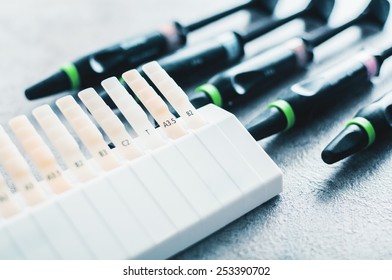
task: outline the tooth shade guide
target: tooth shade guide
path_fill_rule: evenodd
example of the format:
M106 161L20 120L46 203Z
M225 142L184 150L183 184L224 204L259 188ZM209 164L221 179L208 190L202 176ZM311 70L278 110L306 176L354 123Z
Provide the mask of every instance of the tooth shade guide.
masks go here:
M13 184L15 185L16 189L21 196L24 201L27 205L32 206L40 203L44 201L46 196L35 178L29 166L26 161L21 154L9 137L2 126L0 126L0 137L2 145L0 147L0 163L5 170L10 176Z
M23 115L18 117L11 119L9 123L14 133L32 161L40 174L47 182L53 192L58 194L69 190L71 187L70 183L66 180L60 167L58 164L54 155L38 133L25 115Z
M113 154L109 147L107 145L102 135L98 129L81 108L71 96L67 96L57 100L56 104L84 144L92 156L99 167L106 171L111 170L119 166L119 162Z
M165 143L164 139L157 132L154 127L150 122L146 114L143 110L132 97L128 92L115 77L106 79L102 82L102 86L117 106L127 121L135 131L137 135L141 138L144 145L147 149L151 149L153 150L164 145Z
M78 95L84 104L91 113L97 122L115 145L120 154L124 157L129 160L135 159L143 154L143 151L135 143L132 138L126 130L124 125L120 120L114 113L105 103L97 93L94 89L90 88L80 92Z
M9 218L0 224L0 259L17 255L15 248L20 249L20 254L14 258L42 259L160 259L172 256L218 230L281 192L282 180L280 171L234 116L213 105L200 108L201 116L209 121L203 128L194 130L181 137L166 138L170 128L161 127L156 129L152 127L151 134L158 137L147 137L143 134L135 139L136 144L163 144L132 160L123 162L107 172L102 172L98 166L103 163L94 157L87 161L99 170L92 180L79 184L64 194L48 197L40 207L32 207L19 215ZM67 97L57 102L66 119L93 156L104 139L98 129L72 97ZM46 118L45 108L34 112L44 130L57 145L64 146L62 152L81 151L63 127L56 124L57 118ZM92 113L112 137L118 140L124 131L124 127L111 111L100 106L101 101L91 100L91 96L87 96L85 102L90 104ZM18 158L14 159L13 144L8 144L6 135L0 138L0 163L9 158L5 164L12 178L19 179L32 173L27 164L25 169ZM166 104L148 85L139 92L152 114L161 118L168 118L172 116ZM123 108L138 128L151 126L146 115L128 94L118 99L127 101ZM29 149L40 144L36 138L25 142ZM32 134L22 126L18 133L27 137ZM47 188L47 182L39 182L36 186ZM34 156L44 155L37 148ZM183 118L179 118L175 123L184 123ZM119 146L113 153L119 152ZM184 131L177 129L172 132Z
M165 131L169 138L175 139L184 136L187 132L181 125L170 111L168 107L161 97L156 93L153 89L141 76L136 70L132 70L123 74L123 78L139 99L144 105L150 113L159 124Z
M143 65L143 70L150 79L156 86L182 118L189 128L196 129L206 124L206 121L202 118L198 112L189 100L186 94L168 74L162 68L157 62L153 62Z
M67 129L54 112L49 105L44 105L33 110L33 115L50 141L54 146L66 164L72 174L78 181L83 182L91 180L96 174L81 151L78 144Z

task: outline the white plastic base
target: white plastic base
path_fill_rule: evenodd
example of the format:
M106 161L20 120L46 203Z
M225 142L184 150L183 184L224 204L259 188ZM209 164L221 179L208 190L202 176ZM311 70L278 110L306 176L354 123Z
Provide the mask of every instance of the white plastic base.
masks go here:
M162 259L167 258L190 246L282 192L282 174L280 170L233 115L213 105L208 105L199 110L209 124L189 134L131 162L124 162L122 166L86 184L75 185L74 189L20 215L0 223L0 259L123 259L127 258L142 259Z

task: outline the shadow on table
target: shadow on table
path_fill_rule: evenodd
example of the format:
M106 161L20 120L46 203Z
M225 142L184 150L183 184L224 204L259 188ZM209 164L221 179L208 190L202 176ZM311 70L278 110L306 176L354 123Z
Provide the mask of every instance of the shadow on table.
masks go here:
M387 152L392 150L392 144L390 139L383 139L370 148L343 160L333 173L325 181L325 186L318 191L319 198L324 201L328 201L335 198L340 193L353 188L361 188L360 182L364 180L369 180L378 170L383 168L383 164L392 156Z

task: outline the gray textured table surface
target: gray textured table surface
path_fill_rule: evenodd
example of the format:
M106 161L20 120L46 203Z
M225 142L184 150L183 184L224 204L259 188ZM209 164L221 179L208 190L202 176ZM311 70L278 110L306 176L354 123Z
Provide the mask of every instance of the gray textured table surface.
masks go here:
M364 89L360 92L353 92L353 98L343 100L340 105L330 108L320 117L307 125L271 138L260 143L282 169L284 173L284 193L174 257L180 259L392 259L392 143L386 141L339 164L328 166L320 160L320 152L361 106L392 89L392 61L384 66L381 77L376 80L372 89ZM49 74L64 62L129 36L156 28L160 24L175 18L187 22L205 14L228 6L239 1L181 1L177 0L113 1L96 0L82 1L71 0L65 1L38 0L34 1L3 1L0 10L0 89L1 93L0 114L1 124L5 125L10 118L20 113L29 114L32 109L41 104L54 101L54 97L31 102L25 99L23 93L25 87ZM309 73L300 75L272 90L264 93L258 100L234 110L244 124L284 88L312 72L319 72L337 61L346 59L363 45L355 28L348 31L319 50L316 57L319 62L311 68ZM280 40L286 36L302 30L302 22L293 22L272 35L253 44L248 49L249 53ZM247 21L247 15L240 14L211 28L206 32L198 32L190 39L192 43L233 26L234 21ZM357 7L367 1L349 1L337 0L340 11L331 19L337 21L346 13L358 11ZM382 34L369 39L367 44L374 46L392 37L390 28ZM323 53L329 47L342 41L346 41L339 53L327 58ZM288 5L294 5L293 1L283 0Z

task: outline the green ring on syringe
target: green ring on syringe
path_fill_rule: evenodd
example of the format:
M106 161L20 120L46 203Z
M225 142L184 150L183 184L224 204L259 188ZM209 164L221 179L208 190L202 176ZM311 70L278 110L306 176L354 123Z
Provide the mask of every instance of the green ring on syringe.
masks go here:
M222 97L219 91L214 85L210 84L204 84L195 89L195 92L204 92L209 95L209 96L214 104L219 107L221 107L223 106L223 102Z
M367 119L360 117L356 117L347 124L346 126L353 125L351 124L357 125L364 129L364 130L367 134L368 138L368 144L366 148L365 149L372 145L375 142L376 138L376 133L374 128L372 124Z
M75 65L71 63L69 63L62 66L61 69L62 70L66 73L70 80L72 89L78 89L80 86L80 76L78 71Z
M287 121L287 125L285 129L286 130L287 130L293 127L296 119L294 111L290 104L284 100L278 100L274 102L269 104L268 107L268 108L272 108L274 107L280 110L285 116Z

